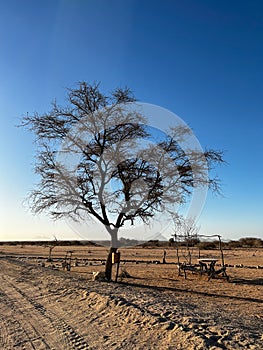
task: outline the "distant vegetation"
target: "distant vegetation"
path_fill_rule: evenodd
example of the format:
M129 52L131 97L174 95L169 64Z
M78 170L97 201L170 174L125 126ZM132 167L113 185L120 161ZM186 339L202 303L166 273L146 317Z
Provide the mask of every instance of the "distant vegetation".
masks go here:
M238 240L233 240L226 242L222 242L223 249L247 248L263 248L263 240L259 238L248 237L246 238L242 238ZM180 246L185 246L187 245L193 247L197 247L201 249L218 249L219 245L219 240L207 241L202 241L197 238L193 238L189 243L181 241L177 244ZM166 241L152 240L139 244L140 246L145 247L165 247L169 246L171 247L176 246L176 243L172 237L168 242Z
M263 240L259 238L248 237L246 238L242 238L238 240L233 240L226 242L222 242L222 248L224 249L245 248L263 248ZM194 245L192 246L196 246L201 249L217 249L219 246L219 240L207 241L196 240ZM186 245L185 242L182 242L181 245Z
M49 241L47 240L45 241L0 241L0 245L14 245L12 246L21 245L30 245L35 246L33 245L40 246L48 246L52 245L57 246L73 246L71 245L78 246L99 246L101 245L94 242L82 240L53 240Z
M21 245L31 245L52 246L50 245L59 246L110 246L110 241L96 241L96 242L81 240L55 240L53 241L0 241L0 245L14 245L12 246ZM122 248L123 247L129 247L133 246L146 247L175 247L176 243L172 237L169 241L150 240L148 241L142 241L131 239L121 237L119 241ZM246 237L238 240L231 240L227 242L222 242L223 249L248 248L263 248L263 240L259 238ZM219 245L218 240L208 241L203 241L196 238L190 241L190 245L188 241L188 246L195 247L202 249L218 249ZM178 245L182 246L186 246L187 242L178 242Z
M249 237L245 238L241 238L240 240L236 241L231 241L227 243L227 246L231 248L237 248L241 247L248 248L252 248L256 247L258 248L263 247L263 240L259 238L256 238Z

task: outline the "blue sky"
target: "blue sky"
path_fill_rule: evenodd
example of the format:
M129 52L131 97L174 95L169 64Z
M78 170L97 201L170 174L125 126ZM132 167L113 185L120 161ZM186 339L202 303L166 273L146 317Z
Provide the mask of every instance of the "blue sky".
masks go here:
M129 86L140 101L156 104L168 109L180 116L193 130L202 146L224 150L228 165L217 168L216 172L221 179L224 197L209 196L199 221L202 234L220 234L226 239L235 239L244 236L254 236L263 238L263 188L262 184L263 124L262 112L263 100L263 1L164 0L160 1L120 0L76 0L72 1L40 0L11 0L0 2L0 41L1 45L0 66L0 114L1 120L0 149L1 171L0 175L1 207L0 239L37 239L45 237L71 238L75 235L65 223L53 223L46 217L34 217L22 203L36 181L33 171L34 151L33 138L27 131L15 127L23 113L47 112L54 97L63 104L66 87L73 87L79 80L100 81L104 91L110 91L117 86Z

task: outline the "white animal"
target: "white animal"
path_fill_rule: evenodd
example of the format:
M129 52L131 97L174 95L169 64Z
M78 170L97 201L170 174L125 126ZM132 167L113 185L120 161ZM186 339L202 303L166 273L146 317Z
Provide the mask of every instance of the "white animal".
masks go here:
M99 272L93 272L93 276L92 280L95 281L105 281L106 279L106 277L105 272L101 271L97 271Z

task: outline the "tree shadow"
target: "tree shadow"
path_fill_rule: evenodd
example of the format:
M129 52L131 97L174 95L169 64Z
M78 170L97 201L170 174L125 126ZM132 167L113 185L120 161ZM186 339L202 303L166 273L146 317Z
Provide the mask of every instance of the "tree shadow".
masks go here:
M210 297L220 299L236 300L248 302L261 303L263 304L263 299L254 298L250 297L243 297L223 294L218 294L212 293L193 290L189 290L175 287L169 287L151 286L141 283L135 283L131 281L120 281L119 283L125 286L129 287L129 286L133 287L142 288L151 291L169 291L177 293L182 293L200 296L206 297ZM263 284L263 279L257 279L259 280L254 280L254 283L250 283L248 284L261 285ZM235 280L231 280L230 284L231 283L240 283L242 282L236 282ZM247 282L249 281L243 280ZM138 279L140 278L135 278Z
M239 284L250 285L263 285L263 278L250 279L242 278L231 278L231 283Z

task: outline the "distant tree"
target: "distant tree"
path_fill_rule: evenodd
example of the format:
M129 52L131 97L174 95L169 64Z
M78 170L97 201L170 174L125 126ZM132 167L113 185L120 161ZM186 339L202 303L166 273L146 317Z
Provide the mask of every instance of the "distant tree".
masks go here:
M83 213L88 213L105 227L111 238L111 247L106 265L106 276L110 281L112 268L111 253L116 252L118 245L118 230L128 222L133 225L138 220L148 223L157 212L165 211L166 205L185 202L192 191L194 184L208 184L214 192L218 190L218 182L216 178L206 179L206 172L214 164L223 162L221 152L210 150L203 153L195 150L191 150L191 162L178 143L188 132L185 127L171 128L168 134L154 146L148 141L150 134L146 118L128 107L136 100L128 88L114 90L109 96L101 92L99 85L80 82L76 88L68 90L67 99L69 104L63 108L53 101L51 112L42 114L36 113L23 117L22 125L30 129L36 135L37 157L35 172L40 176L40 182L32 192L30 198L30 205L34 213L48 211L54 219L70 218L79 221L87 218ZM79 162L68 165L72 156L77 156ZM63 153L59 147L63 143ZM61 157L61 153L65 154L65 158Z
M195 245L199 242L198 233L200 229L200 226L197 226L194 219L188 218L190 219L185 219L184 217L179 215L176 213L172 213L172 217L174 225L174 232L173 237L178 241L185 245L190 247Z
M54 236L54 240L50 242L44 244L46 248L47 247L49 248L49 252L47 260L48 262L52 262L52 252L54 248L58 245L59 245L59 243L55 235Z
M139 244L141 242L139 241L134 239L130 239L122 237L119 240L120 245L123 246L135 246Z
M240 246L245 247L250 247L248 248L257 247L262 247L263 245L263 241L259 238L249 237L246 237L239 239Z
M227 243L225 243L227 247L231 249L232 248L238 248L242 247L241 242L239 241L232 240Z
M199 243L199 239L197 235L200 229L196 224L194 219L188 218L190 219L186 219L181 215L176 214L178 213L171 213L172 218L174 226L174 233L172 236L174 237L174 241L176 248L177 257L179 263L179 246L186 248L182 253L186 261L190 264L192 258L190 248L194 246Z
M198 245L199 249L201 250L218 249L219 244L218 241L201 241Z
M173 237L169 239L169 247L172 247L173 246L175 241Z

